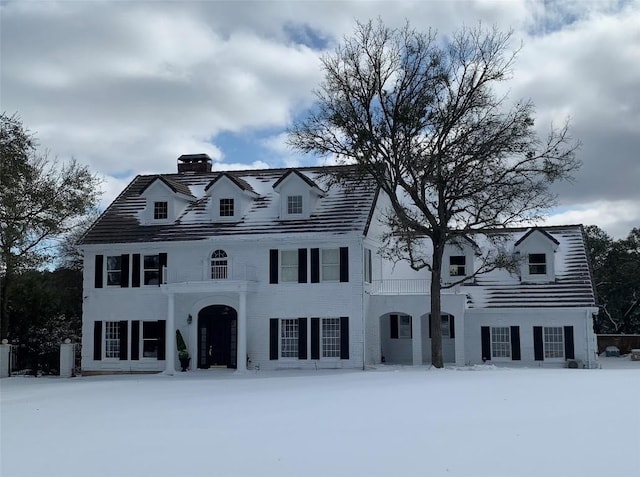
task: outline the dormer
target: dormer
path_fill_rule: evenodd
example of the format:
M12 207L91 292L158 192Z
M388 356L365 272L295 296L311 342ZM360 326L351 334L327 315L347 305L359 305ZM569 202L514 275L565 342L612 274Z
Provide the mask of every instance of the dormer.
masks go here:
M188 186L179 182L163 176L159 175L151 179L141 191L140 196L146 199L145 209L142 214L141 222L146 225L162 225L174 223L187 206L187 205L195 200Z
M519 255L521 260L521 280L524 282L550 282L555 280L554 254L560 244L554 237L542 229L534 228L526 232L514 245L515 253Z
M283 220L309 219L315 207L318 199L325 196L326 192L319 187L315 182L297 170L293 169L286 173L274 183L273 188L280 196L280 211L279 218Z
M228 173L221 173L205 187L205 193L210 197L209 202L209 209L211 217L214 222L236 222L240 221L252 203L255 198L260 197L247 182Z
M460 281L467 277L473 276L474 270L474 259L475 255L478 250L478 245L472 240L465 236L461 236L447 242L444 251L441 276L444 283L452 283Z

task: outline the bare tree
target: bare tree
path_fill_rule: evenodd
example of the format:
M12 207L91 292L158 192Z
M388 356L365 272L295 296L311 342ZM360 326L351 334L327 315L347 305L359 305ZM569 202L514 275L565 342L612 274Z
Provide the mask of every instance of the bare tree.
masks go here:
M409 260L415 270L426 268L431 271L431 348L433 366L442 367L441 308L441 270L445 244L459 241L473 232L504 227L538 219L556 201L548 186L558 180L567 179L580 164L574 155L578 145L568 137L568 123L558 129L551 126L547 139L540 141L534 129L534 108L531 101L520 101L510 105L493 88L510 78L517 50L510 50L511 32L503 33L494 28L463 28L449 38L438 38L434 32L418 32L407 23L403 29L391 29L380 21L357 25L354 36L345 39L335 52L322 58L324 81L316 91L317 101L306 117L294 124L289 133L289 145L300 151L334 157L339 161L358 165L361 173L372 177L391 202L386 219L391 232L385 238L389 255ZM481 271L511 263L503 253L495 253L486 257ZM425 237L432 242L432 253L424 257L421 241Z
M26 269L43 267L51 260L56 239L70 232L77 225L79 220L96 206L99 197L98 180L87 168L74 161L62 164L38 153L36 139L16 115L11 116L1 113L0 118L0 271L1 278L0 297L0 337L6 338L9 328L10 302L13 283L17 274Z

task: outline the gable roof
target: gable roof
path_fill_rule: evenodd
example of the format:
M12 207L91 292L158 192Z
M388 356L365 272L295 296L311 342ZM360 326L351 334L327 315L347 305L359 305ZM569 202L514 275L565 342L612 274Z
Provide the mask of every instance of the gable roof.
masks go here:
M208 197L204 190L221 172L200 172L184 174L145 175L136 177L103 213L81 240L80 244L102 244L202 240L218 236L272 234L325 233L338 234L355 233L363 236L376 197L377 187L374 182L357 177L352 166L332 166L301 168L315 186L324 181L323 176L329 170L337 168L346 171L346 183L342 186L333 184L318 201L309 218L283 221L279 218L281 198L273 188L274 184L292 169L270 169L227 172L228 176L238 179L238 184L245 184L258 195L252 202L242 219L236 222L214 222L208 212ZM179 190L191 190L195 200L190 203L174 223L159 225L143 225L140 221L147 201L140 194L154 181L159 179Z
M551 235L543 229L539 227L535 227L528 230L526 234L524 234L516 243L515 241L514 247L518 247L522 242L535 232L539 232L551 241L557 246L559 244L558 240Z
M154 183L159 180L172 190L175 193L177 193L194 198L189 187L185 184L174 180L162 175L155 175L152 180L149 181L139 193L141 195Z
M316 189L320 193L325 193L326 191L319 187L317 183L312 180L307 176L303 174L296 169L290 169L275 182L272 187L277 190L281 183L292 174L296 175L312 188Z
M237 177L227 172L222 172L206 186L204 190L207 191L217 182L224 177L228 178L232 182L239 188L244 191L255 193L251 185L247 183L244 179Z
M541 307L552 308L575 307L596 307L596 298L584 238L582 225L569 225L567 226L552 226L535 228L550 238L558 246L554 255L555 267L555 280L548 283L532 283L522 282L519 277L502 270L495 270L489 273L477 276L475 284L462 287L467 296L467 307L472 308L522 308ZM515 246L531 233L531 229L512 228L494 232L505 235Z

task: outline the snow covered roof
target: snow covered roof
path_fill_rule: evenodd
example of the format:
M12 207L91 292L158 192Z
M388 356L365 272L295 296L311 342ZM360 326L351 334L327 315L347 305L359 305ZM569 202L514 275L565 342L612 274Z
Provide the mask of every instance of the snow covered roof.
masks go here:
M469 308L493 308L538 307L596 307L596 300L584 238L583 228L579 225L540 227L535 229L549 235L558 245L554 255L555 279L546 283L528 283L516 275L509 274L506 270L496 270L477 277L474 285L461 286L461 291L467 294ZM505 234L514 246L530 233L532 229L507 229L496 233Z
M297 220L279 220L280 196L272 187L284 176L293 170L287 168L221 172L203 172L137 176L105 211L79 243L90 244L198 240L216 236L264 234L329 232L335 234L356 232L363 235L367 227L375 200L377 188L371 180L364 180L355 174L342 186L334 184L329 187L323 177L326 167L296 168L296 174L306 177L311 184L327 193L319 198L309 218ZM223 223L214 221L207 209L209 198L204 189L223 174L233 178L240 187L258 194L240 221ZM175 190L194 196L195 200L187 206L174 223L159 225L144 225L141 220L146 204L146 199L140 195L148 185L159 177ZM352 166L333 166L348 171L354 170Z

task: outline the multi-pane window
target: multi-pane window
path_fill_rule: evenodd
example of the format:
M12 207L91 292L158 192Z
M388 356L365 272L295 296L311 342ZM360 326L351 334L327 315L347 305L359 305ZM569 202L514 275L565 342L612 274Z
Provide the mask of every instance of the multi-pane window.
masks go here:
M303 214L303 209L302 196L300 195L295 195L291 196L287 196L287 214Z
M115 256L107 256L106 262L107 274L107 285L114 286L120 286L121 282L121 275L122 271L121 266L121 255Z
M411 325L411 316L405 315L398 315L398 336L400 339L405 338L412 338Z
M493 358L511 358L510 330L509 327L491 327L491 352Z
M120 323L117 321L106 321L104 324L105 358L119 358L120 354Z
M224 198L220 199L219 206L219 215L222 217L234 217L234 198Z
M144 285L158 285L160 282L159 259L159 255L144 255L143 259L143 263L144 271L143 269Z
M543 252L542 254L528 254L528 259L529 275L546 275L547 271L546 256Z
M282 319L280 322L281 330L280 328L281 344L281 357L285 358L287 357L294 358L298 358L298 340L299 336L298 319Z
M322 357L339 358L340 356L340 318L322 318L322 331L321 335Z
M154 219L157 220L167 219L168 217L168 202L164 201L158 201L154 202Z
M366 283L372 283L372 253L371 249L366 249L365 247L364 252L364 279Z
M546 358L563 358L564 354L563 327L543 327L544 356Z
M339 249L323 249L321 252L321 277L322 281L338 281L340 277Z
M458 256L450 256L449 259L450 265L449 272L450 276L466 276L466 258L463 254Z
M298 282L298 251L294 250L286 251L280 251L280 276L282 282Z
M211 279L227 279L228 275L228 266L227 255L225 251L221 250L217 250L213 252L211 260Z
M142 347L143 351L143 357L157 358L158 350L158 342L159 326L157 321L142 321L143 328L142 333L143 343Z

